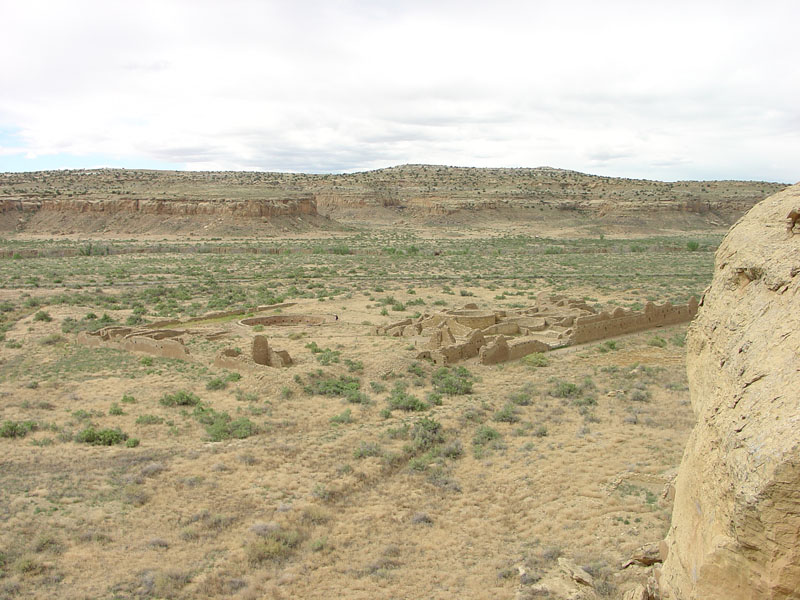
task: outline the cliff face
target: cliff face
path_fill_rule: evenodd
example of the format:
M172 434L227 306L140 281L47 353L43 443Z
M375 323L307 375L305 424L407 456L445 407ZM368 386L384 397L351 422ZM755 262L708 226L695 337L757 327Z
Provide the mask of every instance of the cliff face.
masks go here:
M521 169L488 169L417 165L407 165L360 173L340 174L308 174L252 172L184 172L111 169L25 173L0 173L0 216L9 221L11 212L37 212L85 214L147 214L180 216L205 215L259 217L315 215L317 209L322 215L365 222L411 218L434 223L479 222L483 219L505 221L567 220L593 225L599 221L624 223L641 229L673 223L679 229L721 227L734 221L758 201L786 186L764 182L711 181L663 182L602 177L549 168Z
M37 212L100 213L108 214L133 213L174 216L211 215L237 217L259 217L317 215L316 203L312 194L303 194L291 198L256 200L219 200L211 201L199 199L171 200L125 198L113 199L48 199L36 200L6 199L0 203L0 211L7 212L33 213Z
M800 208L800 184L761 201L734 226L718 250L713 281L689 330L687 362L692 404L698 420L688 442L678 476L672 524L667 540L668 555L661 574L661 588L665 598L710 599L800 598L800 360L800 233L787 233L786 216L792 209Z

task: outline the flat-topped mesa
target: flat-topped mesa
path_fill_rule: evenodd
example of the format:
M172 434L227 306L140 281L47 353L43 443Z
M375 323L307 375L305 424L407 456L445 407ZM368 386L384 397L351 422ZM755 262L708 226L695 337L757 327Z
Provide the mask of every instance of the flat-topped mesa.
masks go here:
M252 218L267 218L283 216L317 215L316 202L312 193L299 193L276 198L238 200L189 198L182 199L132 198L105 199L91 198L6 199L0 200L0 212L18 212L23 213L54 212L84 214L115 214L134 213L152 215L177 216L196 216L201 215Z
M480 310L474 303L458 309L423 315L415 319L407 319L376 328L378 334L400 337L429 336L417 358L429 358L437 364L450 364L478 356L481 364L493 364L518 359L536 352L543 352L560 347L588 342L689 321L696 315L698 304L694 297L685 305L674 306L668 302L660 306L649 302L641 312L618 308L611 313L597 313L586 302L557 295L540 294L535 304L527 308L514 310Z

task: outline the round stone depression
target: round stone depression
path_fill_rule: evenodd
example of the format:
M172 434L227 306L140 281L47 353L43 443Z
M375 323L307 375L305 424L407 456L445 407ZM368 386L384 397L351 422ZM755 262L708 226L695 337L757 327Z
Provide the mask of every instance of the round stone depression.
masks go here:
M295 314L293 315L281 315L259 316L247 318L240 321L241 325L252 326L260 325L265 326L282 326L305 325L319 325L337 320L336 315L311 315Z
M481 310L467 309L449 311L447 314L453 317L459 324L475 329L482 329L490 326L496 324L496 316L494 312Z

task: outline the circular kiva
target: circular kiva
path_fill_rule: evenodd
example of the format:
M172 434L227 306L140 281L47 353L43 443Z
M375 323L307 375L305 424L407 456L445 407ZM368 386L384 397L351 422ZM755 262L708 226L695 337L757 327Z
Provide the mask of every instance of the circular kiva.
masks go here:
M493 325L497 322L495 313L491 311L464 309L448 311L448 315L452 316L459 324L475 329L482 329Z
M263 326L282 326L305 325L319 325L330 322L336 321L336 315L318 315L296 314L282 315L260 316L243 319L239 323L243 325L250 326L262 325Z

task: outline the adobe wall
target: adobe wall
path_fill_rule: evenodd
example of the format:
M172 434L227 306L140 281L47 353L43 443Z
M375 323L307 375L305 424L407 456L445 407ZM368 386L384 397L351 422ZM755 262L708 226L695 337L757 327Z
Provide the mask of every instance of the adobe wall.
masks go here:
M570 338L570 344L578 344L669 325L691 321L697 313L698 302L693 298L685 305L673 306L668 302L660 306L648 302L643 312L633 312L618 308L611 314L605 312L598 314L579 317L574 320L572 334Z
M123 349L130 351L142 352L160 357L183 360L188 359L189 355L188 349L180 342L172 339L155 340L147 337L139 336L133 336L123 340L121 345Z
M318 325L329 322L335 321L334 315L306 315L298 314L296 315L277 315L252 317L241 320L240 324L248 326L262 325L267 326L313 325Z

